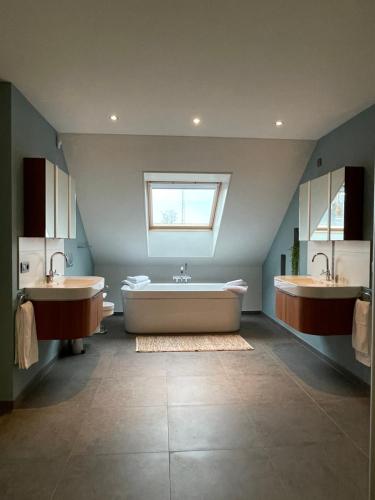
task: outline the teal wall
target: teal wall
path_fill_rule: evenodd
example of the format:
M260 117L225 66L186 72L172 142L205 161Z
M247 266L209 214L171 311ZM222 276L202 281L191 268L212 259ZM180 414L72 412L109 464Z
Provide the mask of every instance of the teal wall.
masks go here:
M342 166L365 166L364 228L364 239L372 241L373 225L374 160L375 146L375 104L319 140L305 169L301 183L319 176ZM291 274L290 265L290 248L293 243L293 229L298 226L298 212L299 208L298 197L299 190L297 189L282 222L266 259L263 264L263 312L272 318L276 320L274 304L275 299L273 281L274 276L280 274L280 254L287 254L287 274ZM355 361L350 336L341 336L327 337L302 334L291 330L296 335L331 359L368 383L370 379L370 369ZM301 243L300 274L307 274L307 243ZM317 158L322 158L322 166L317 168Z
M2 191L1 202L6 210L1 210L1 228L6 227L8 236L4 238L0 257L5 256L0 260L2 273L8 273L5 290L4 305L0 303L3 318L7 318L0 340L0 401L14 400L48 362L56 356L59 346L59 341L39 342L39 362L28 370L20 370L13 365L14 347L14 315L16 303L18 272L18 237L23 235L23 185L22 170L23 158L32 156L45 157L66 171L68 170L62 150L56 148L56 131L27 100L16 88L8 83L0 82L0 94L1 118L0 128L2 127L0 155L2 167L1 171ZM93 264L82 222L78 213L77 224L78 240L66 241L65 248L73 253L74 266L69 269L69 274L93 274ZM3 119L10 115L10 119ZM81 249L78 245L86 248Z

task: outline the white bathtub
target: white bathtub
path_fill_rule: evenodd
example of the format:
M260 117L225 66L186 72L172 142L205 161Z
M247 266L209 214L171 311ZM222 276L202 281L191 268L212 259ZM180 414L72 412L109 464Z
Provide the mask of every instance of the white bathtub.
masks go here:
M140 290L130 290L126 285L121 288L123 301L125 328L127 332L140 334L155 333L181 333L228 332L237 331L240 327L242 297L232 292L222 290L224 283L199 283L179 284L153 283Z

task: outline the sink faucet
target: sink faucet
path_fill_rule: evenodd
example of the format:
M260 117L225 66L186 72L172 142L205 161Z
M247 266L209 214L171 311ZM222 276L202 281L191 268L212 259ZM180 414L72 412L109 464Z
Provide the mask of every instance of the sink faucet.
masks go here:
M186 262L183 267L182 265L180 268L180 274L178 275L173 276L173 280L177 283L182 282L188 283L192 278L187 272L188 268L188 264Z
M53 282L54 278L57 273L56 272L53 268L53 260L56 255L62 255L65 259L65 260L67 267L71 267L72 265L71 261L65 253L60 251L56 251L51 255L50 260L50 267L49 272L46 277L47 281L47 283L49 283Z
M315 254L312 259L312 262L314 262L316 257L319 256L324 256L326 260L326 268L325 272L324 269L321 274L326 276L326 280L329 281L331 280L331 272L329 266L329 260L328 256L325 253L319 252Z

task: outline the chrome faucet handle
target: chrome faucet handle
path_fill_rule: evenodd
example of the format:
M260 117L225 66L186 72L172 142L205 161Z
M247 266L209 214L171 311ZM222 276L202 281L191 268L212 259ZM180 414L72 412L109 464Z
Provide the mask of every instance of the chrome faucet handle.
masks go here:
M325 277L327 281L331 281L331 274L329 270L328 271L324 270L321 270L323 271L319 274L322 276L326 276Z

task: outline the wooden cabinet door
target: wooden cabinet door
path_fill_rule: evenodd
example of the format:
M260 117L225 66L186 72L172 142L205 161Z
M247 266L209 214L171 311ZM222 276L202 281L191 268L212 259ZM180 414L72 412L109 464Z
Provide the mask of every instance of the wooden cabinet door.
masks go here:
M287 297L286 294L276 289L276 298L275 296L276 304L275 303L276 316L277 318L283 321L285 321L286 313L286 301Z

